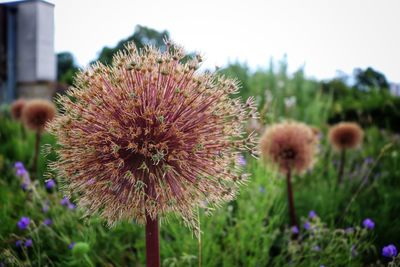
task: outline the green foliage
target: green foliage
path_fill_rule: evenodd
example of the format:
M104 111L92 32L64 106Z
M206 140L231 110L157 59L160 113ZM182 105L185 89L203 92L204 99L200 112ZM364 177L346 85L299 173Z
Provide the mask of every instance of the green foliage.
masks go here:
M116 52L123 49L127 43L132 42L136 44L138 48L142 48L145 45L152 45L161 49L165 49L164 39L169 37L169 33L166 31L159 32L153 29L143 26L139 25L135 27L135 32L129 37L118 42L116 46L112 48L108 47L104 47L100 52L97 60L105 64L111 64L113 56Z
M75 75L79 69L72 54L69 52L62 52L57 54L57 80L62 83L69 85L72 85L73 81Z

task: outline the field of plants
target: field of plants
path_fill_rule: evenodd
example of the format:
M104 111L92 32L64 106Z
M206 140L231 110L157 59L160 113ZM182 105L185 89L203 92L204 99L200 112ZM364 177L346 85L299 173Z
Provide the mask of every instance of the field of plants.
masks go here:
M247 131L257 133L260 140L264 132L279 123L300 122L313 129L315 146L312 162L299 172L293 171L291 179L293 199L297 222L295 226L289 215L287 176L290 171L283 171L273 162L267 162L265 155L253 156L243 151L240 161L242 171L249 174L248 180L239 187L236 198L216 207L203 203L197 209L196 228L202 233L198 236L180 217L171 213L160 219L160 253L162 266L305 266L400 266L400 257L396 251L400 246L400 168L400 138L396 122L400 115L400 101L385 89L372 85L358 89L338 80L318 81L306 78L301 70L288 75L285 61L251 72L242 64L231 64L217 73L239 79L241 85L239 95L243 100L253 96L260 117L246 123ZM66 180L51 175L49 166L62 160L56 152L58 137L48 132L32 131L24 119L14 118L10 105L2 105L0 116L0 266L145 266L146 258L145 228L135 219L125 219L110 227L106 216L88 215L78 202L80 195L66 193ZM331 126L343 121L352 121L361 125L363 137L354 149L347 149L345 156L332 143L329 133ZM92 168L81 163L85 158L73 157L74 163L64 162L85 168ZM57 105L58 113L68 112ZM296 132L289 140L297 138L301 132ZM35 165L35 151L38 151L38 159Z

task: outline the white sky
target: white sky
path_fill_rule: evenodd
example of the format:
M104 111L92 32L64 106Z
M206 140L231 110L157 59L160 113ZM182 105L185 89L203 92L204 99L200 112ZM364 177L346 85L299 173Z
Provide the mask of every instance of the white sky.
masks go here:
M196 1L172 0L167 1L157 0L146 1L128 0L55 0L55 43L56 51L71 51L80 65L85 65L94 59L104 45L113 46L120 40L132 34L137 23L158 30L168 30L173 40L185 46L188 51L200 51L205 57L207 67L222 66L236 60L247 63L254 69L258 67L266 67L271 57L278 61L287 53L290 72L305 64L306 75L320 78L332 78L338 69L350 74L354 68L371 66L384 73L390 81L400 82L400 0L231 0L201 0Z

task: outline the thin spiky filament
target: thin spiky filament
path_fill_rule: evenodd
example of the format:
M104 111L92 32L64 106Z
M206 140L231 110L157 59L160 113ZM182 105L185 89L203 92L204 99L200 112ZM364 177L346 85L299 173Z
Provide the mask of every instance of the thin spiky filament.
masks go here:
M139 52L133 43L115 56L112 66L107 66L97 63L87 70L79 74L74 87L57 100L63 111L50 126L49 130L58 137L60 159L51 166L65 178L67 190L80 194L80 204L91 213L99 212L111 224L121 219L134 218L140 222L145 222L145 212L152 217L172 211L180 213L189 225L193 225L195 207L202 201L217 205L234 197L238 187L245 179L238 162L239 154L244 151L253 152L256 142L253 136L245 133L242 125L248 118L257 116L253 100L244 103L230 96L238 92L238 82L214 74L197 72L202 57L198 56L184 64L180 62L185 54L182 48L168 42L166 53L147 46Z

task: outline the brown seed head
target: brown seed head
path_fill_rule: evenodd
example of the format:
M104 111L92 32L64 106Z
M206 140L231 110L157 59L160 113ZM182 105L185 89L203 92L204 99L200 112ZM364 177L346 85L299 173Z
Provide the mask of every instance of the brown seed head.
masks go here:
M50 122L54 118L56 111L55 105L51 102L46 100L39 99L35 99L26 102L25 106L22 111L22 120L25 126L30 129L34 131L38 131L42 132L44 130L46 123Z
M252 98L245 103L230 96L238 91L237 82L214 74L197 72L199 65L199 57L185 63L180 62L186 53L178 46L168 47L165 53L149 46L139 51L132 42L114 57L113 64L107 67L98 62L78 75L75 86L68 91L67 96L60 96L59 101L62 111L50 125L49 130L58 137L60 160L53 165L65 182L65 190L79 194L79 203L89 214L98 213L111 224L123 219L135 219L143 224L146 213L153 217L173 211L181 215L188 226L194 226L196 206L205 201L214 206L233 198L238 187L245 179L238 160L240 152L252 150L256 144L252 136L245 134L243 122L248 118L257 116Z
M23 99L19 99L15 101L11 104L11 113L12 117L16 120L21 120L22 111L26 103L27 102Z
M362 143L364 133L361 127L357 123L345 122L341 122L330 128L329 133L329 138L331 145L333 145L335 149L339 150L348 149L353 149L359 147Z
M317 146L319 142L311 128L302 123L294 122L282 122L284 123L275 124L267 128L260 141L261 147L261 152L265 161L271 162L277 165L282 173L286 173L290 170L300 173L312 167L316 152Z

